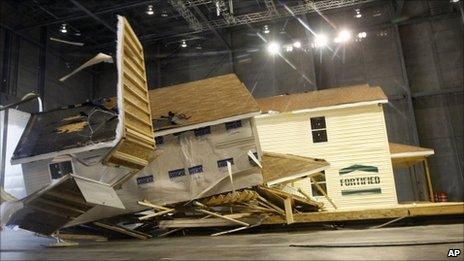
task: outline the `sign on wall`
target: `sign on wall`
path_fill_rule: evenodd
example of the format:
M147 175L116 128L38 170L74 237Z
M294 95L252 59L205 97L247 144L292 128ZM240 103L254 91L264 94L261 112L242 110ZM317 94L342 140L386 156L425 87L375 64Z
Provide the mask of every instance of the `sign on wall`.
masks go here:
M381 181L378 168L374 166L360 165L356 164L339 170L340 180L340 184L342 196L355 195L361 195L378 194L382 193L380 185L379 185Z

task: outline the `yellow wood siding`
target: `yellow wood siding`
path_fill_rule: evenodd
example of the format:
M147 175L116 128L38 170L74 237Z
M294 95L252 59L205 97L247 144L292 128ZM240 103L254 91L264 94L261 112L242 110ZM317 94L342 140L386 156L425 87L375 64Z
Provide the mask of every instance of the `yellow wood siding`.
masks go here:
M332 165L326 172L327 189L329 195L338 207L343 209L352 208L379 207L397 204L397 199L388 143L386 128L383 111L381 105L368 105L350 108L293 114L279 114L256 119L257 127L262 150L271 152L288 153L311 157L326 159ZM352 178L368 176L373 173L357 171L344 175L339 175L339 170L353 165L362 165L378 167L378 173L374 174L380 178L380 183L375 185L354 186L349 189L367 189L377 187L381 188L381 194L368 194L342 195L342 187L340 183L340 178ZM311 134L310 117L325 116L328 141L321 143L313 143ZM311 194L311 190L307 182L303 181L294 183ZM320 197L317 198L325 202L326 207L330 209L330 204Z

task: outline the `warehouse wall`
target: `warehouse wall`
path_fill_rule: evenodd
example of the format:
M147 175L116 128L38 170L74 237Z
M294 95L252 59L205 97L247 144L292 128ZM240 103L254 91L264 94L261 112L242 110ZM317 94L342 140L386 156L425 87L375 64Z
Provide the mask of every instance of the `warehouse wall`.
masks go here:
M37 32L31 32L28 35L32 41L27 40L1 28L0 32L1 51L5 50L8 44L11 50L6 56L8 68L0 70L0 72L5 72L9 75L2 73L1 77L2 81L2 91L11 94L20 98L24 95L32 91L39 93L39 80L43 69L45 70L45 80L43 97L44 109L46 110L72 104L80 103L91 97L92 91L92 76L87 70L76 75L65 82L60 82L57 80L81 64L88 56L81 56L74 59L70 58L64 58L62 54L56 51L50 51L46 52L45 61L45 69L40 67L41 47L36 44L40 39ZM27 104L22 107L25 111L37 111L37 104ZM4 64L4 51L0 57L1 64Z

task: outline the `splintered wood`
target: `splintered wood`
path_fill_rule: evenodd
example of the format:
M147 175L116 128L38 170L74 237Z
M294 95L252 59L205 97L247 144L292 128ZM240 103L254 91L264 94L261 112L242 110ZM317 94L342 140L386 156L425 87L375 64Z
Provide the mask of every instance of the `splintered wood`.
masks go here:
M322 207L322 203L290 194L277 189L270 188L263 186L259 186L253 189L246 189L238 191L226 193L205 198L200 201L194 201L191 205L186 207L187 211L182 215L173 216L171 220L162 220L158 222L161 229L175 229L164 234L169 234L184 228L203 227L217 227L238 226L240 227L213 234L211 235L214 236L241 231L253 227L258 226L269 217L277 215L283 217L289 225L294 222L293 213L302 211L313 212L317 211Z

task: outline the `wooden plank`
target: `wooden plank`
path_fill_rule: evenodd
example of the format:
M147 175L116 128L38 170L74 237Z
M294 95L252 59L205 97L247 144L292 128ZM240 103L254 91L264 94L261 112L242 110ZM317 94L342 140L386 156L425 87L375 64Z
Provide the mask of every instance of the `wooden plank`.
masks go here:
M172 209L162 206L156 205L146 200L142 201L140 201L136 202L140 205L141 205L149 207L160 210L170 210Z
M424 159L424 166L426 179L427 181L429 196L431 202L435 202L434 194L433 189L432 180L431 182L430 172L427 159Z
M205 213L209 215L224 219L244 226L249 226L249 224L233 218L226 216L221 215L217 213L202 209L197 209L197 211Z
M324 222L347 221L369 220L382 219L393 219L403 217L426 216L457 215L464 216L464 203L460 202L458 203L438 203L418 204L414 205L410 204L397 206L389 208L367 209L360 210L340 211L341 210L333 211L327 211L308 213L294 214L294 223L307 223ZM263 224L281 224L286 223L286 220L280 216L274 215L268 218Z
M139 220L144 220L155 217L160 216L165 214L170 213L174 211L174 209L168 209L170 210L166 210L158 212L157 212L143 216L144 217L139 217Z
M291 224L294 223L293 212L292 207L292 203L291 198L288 197L284 199L285 213L286 218L286 222L287 224Z
M150 236L141 232L136 231L125 228L119 226L107 224L100 222L93 222L94 225L113 231L120 233L136 238L144 240L150 238Z
M327 194L324 190L314 179L310 177L310 179L312 183L313 184L314 184L319 192L324 195L324 196L328 201L334 208L335 209L337 209L337 207L332 200Z

